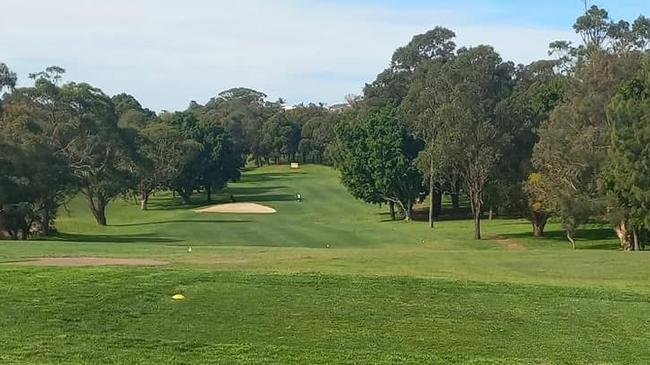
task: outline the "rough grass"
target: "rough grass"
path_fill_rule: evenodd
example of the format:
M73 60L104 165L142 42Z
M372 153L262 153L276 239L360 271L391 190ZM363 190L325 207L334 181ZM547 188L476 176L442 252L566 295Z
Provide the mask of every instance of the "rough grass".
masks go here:
M173 263L167 267L146 268L124 267L78 268L17 267L10 264L0 265L0 363L470 363L481 364L650 363L650 259L645 253L631 254L617 251L615 237L605 227L592 227L582 232L578 251L570 250L557 225L551 225L546 239L534 239L525 220L499 219L485 224L485 236L494 239L472 242L471 221L441 221L431 233L424 223L389 222L384 209L365 205L352 199L338 183L336 174L327 167L307 166L297 172L280 166L247 171L242 181L230 187L237 200L259 202L279 210L273 215L196 214L191 210L203 204L199 196L191 206L182 206L167 193L156 196L148 212L140 212L134 202L115 201L108 212L110 227L96 227L82 200L74 199L58 223L61 233L55 239L32 242L0 242L0 261L9 262L42 256L93 256L157 258ZM169 297L181 291L188 300L174 303ZM306 198L302 204L292 199L299 191Z

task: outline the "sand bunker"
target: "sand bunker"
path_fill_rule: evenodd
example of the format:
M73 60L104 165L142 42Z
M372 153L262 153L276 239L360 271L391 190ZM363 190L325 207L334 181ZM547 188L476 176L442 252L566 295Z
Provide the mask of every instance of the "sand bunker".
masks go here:
M12 265L33 266L107 266L111 265L130 266L157 266L169 264L167 262L150 259L120 258L81 257L44 257L42 258L35 258L24 261L12 263Z
M270 214L278 212L270 207L259 204L253 203L229 203L225 204L214 205L203 209L195 210L195 212L202 213L228 213L261 214Z

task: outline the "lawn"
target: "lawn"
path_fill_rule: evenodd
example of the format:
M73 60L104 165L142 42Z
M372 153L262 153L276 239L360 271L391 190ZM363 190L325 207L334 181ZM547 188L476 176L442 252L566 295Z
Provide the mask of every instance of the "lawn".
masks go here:
M0 362L6 363L369 363L581 364L650 363L650 256L644 253L624 253L616 250L616 239L607 227L592 226L580 233L579 250L571 250L558 225L551 224L546 239L533 239L526 220L498 219L484 224L485 241L472 241L472 221L460 220L439 221L431 232L423 222L391 222L384 207L373 207L354 200L338 182L337 174L327 167L305 166L299 171L277 166L251 170L218 199L258 202L278 209L277 215L201 214L192 211L203 204L199 196L191 206L184 206L169 194L156 195L149 211L141 212L135 202L116 201L109 207L109 227L96 227L81 198L72 200L58 222L61 234L49 240L0 243L0 284ZM14 262L40 256L89 256L155 258L171 263L161 267L18 267ZM181 291L187 300L175 303L169 297ZM303 203L294 200L296 192L306 197Z

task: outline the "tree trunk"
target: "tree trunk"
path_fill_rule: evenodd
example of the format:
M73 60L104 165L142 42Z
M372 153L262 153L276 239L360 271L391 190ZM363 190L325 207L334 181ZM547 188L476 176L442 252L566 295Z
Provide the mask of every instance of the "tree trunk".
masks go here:
M405 207L404 205L402 208L404 211L404 221L409 222L412 220L412 205L414 205L410 202L408 202Z
M489 220L490 222L494 220L494 210L495 209L491 208L489 210Z
M567 231L566 232L566 236L570 243L572 244L572 247L575 251L576 249L576 243L573 237L572 236L571 232Z
M435 196L434 203L435 201L434 210L434 217L436 216L440 216L442 213L442 200L443 194L441 190L437 188L434 192L434 198Z
M50 211L46 204L45 206L39 223L40 225L40 230L41 234L46 235L47 235L51 234L52 230L52 226L51 222Z
M433 228L434 226L434 216L435 204L436 200L434 194L435 196L435 191L433 181L434 183L434 177L432 173L429 176L429 195L430 199L429 216L429 228Z
M641 249L639 240L638 229L636 226L633 226L633 247L635 251L640 251Z
M480 203L478 206L474 208L474 221L475 229L474 238L477 240L481 240L481 210Z
M621 247L624 251L632 251L632 246L630 241L629 234L627 226L627 220L623 220L615 225L614 229L619 240Z
M390 201L389 203L389 207L391 218L394 222L396 219L396 215L394 202Z
M209 185L206 186L207 202L211 202L212 200L212 187Z
M141 210L146 211L148 208L149 192L148 192L145 190L143 190L141 194L141 200L140 204Z
M91 210L95 218L97 223L101 226L107 226L107 221L105 211L107 203L104 198L101 196L97 198L97 202L92 201L92 198L88 198L91 200L90 205Z
M459 209L460 207L460 198L459 193L455 192L451 194L452 205L454 209Z
M543 237L544 235L544 230L548 219L548 215L544 213L536 212L532 212L531 215L531 220L533 227L533 233L535 237Z

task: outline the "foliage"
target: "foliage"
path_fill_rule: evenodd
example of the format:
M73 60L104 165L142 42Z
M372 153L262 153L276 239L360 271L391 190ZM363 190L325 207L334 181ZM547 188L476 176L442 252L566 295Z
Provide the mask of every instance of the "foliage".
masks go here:
M236 181L240 176L240 169L242 165L241 156L236 149L230 136L220 125L201 121L191 112L180 112L173 115L172 125L183 137L192 141L200 148L196 156L183 166L182 173L172 180L171 187L177 191L187 202L195 190L202 188L206 190L208 202L211 200L212 191L223 189L229 181Z
M141 132L142 139L139 143L139 153L145 160L138 164L139 190L138 192L142 209L146 211L149 198L154 191L165 189L172 186L173 182L180 177L184 170L199 154L203 146L194 140L186 138L177 130L164 120L155 120L147 125Z
M610 205L610 200L599 184L599 178L608 164L608 152L611 140L606 110L610 100L619 84L634 75L640 67L640 46L644 47L643 32L628 35L627 24L610 22L607 11L593 6L576 21L574 28L583 39L583 44L570 54L576 55L565 102L558 105L551 114L549 121L543 125L540 131L540 140L535 149L533 160L535 166L548 182L547 196L554 202L555 210L564 223L568 238L575 247L573 236L578 226L592 219L608 218L615 222L614 228L621 238L621 246L627 246L625 228L625 214L620 214L619 209ZM636 40L628 47L620 47L629 35ZM640 16L636 30L641 30L645 19Z
M410 220L412 207L422 188L422 177L414 163L422 147L422 143L410 135L399 115L398 109L387 108L379 112L373 113L366 117L352 115L350 120L344 120L337 126L336 135L340 148L337 165L341 172L342 182L356 198L375 204L386 203L392 203L397 205L404 216L405 220Z
M634 248L638 249L638 231L644 227L650 227L650 107L650 58L638 76L620 86L608 107L608 119L610 130L611 143L609 147L608 161L602 177L606 190L613 195L616 200L616 206L625 210L627 215L632 221L636 244Z

